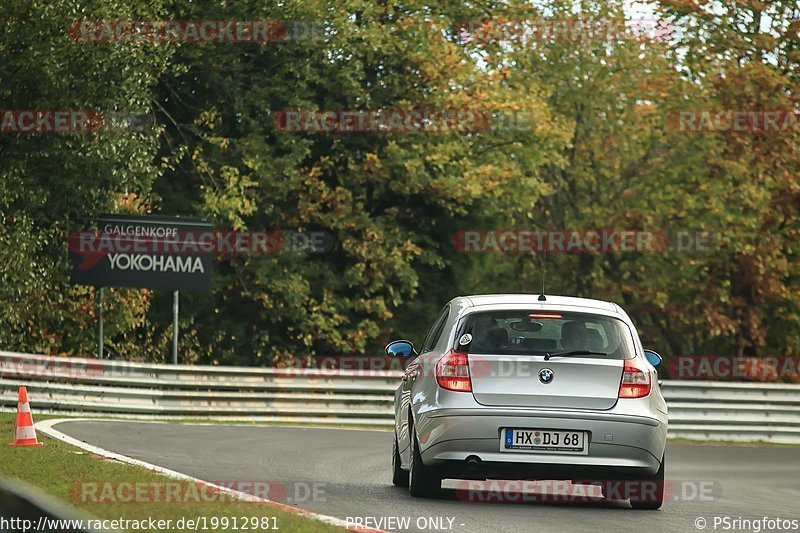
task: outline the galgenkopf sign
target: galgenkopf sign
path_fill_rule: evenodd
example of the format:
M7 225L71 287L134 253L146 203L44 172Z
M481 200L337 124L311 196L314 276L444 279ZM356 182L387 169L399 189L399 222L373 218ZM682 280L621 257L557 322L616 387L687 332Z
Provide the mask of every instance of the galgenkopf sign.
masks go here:
M70 283L100 287L125 287L188 291L209 291L211 287L211 249L198 244L205 236L213 236L212 226L207 220L202 219L146 215L106 215L99 216L98 231L70 234L69 249L72 266Z

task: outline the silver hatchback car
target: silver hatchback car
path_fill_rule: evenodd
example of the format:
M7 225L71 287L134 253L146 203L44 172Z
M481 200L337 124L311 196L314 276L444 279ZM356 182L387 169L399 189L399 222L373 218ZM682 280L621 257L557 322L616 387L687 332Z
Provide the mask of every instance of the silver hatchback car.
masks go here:
M393 484L408 487L412 496L433 497L440 493L442 479L564 480L601 485L614 480L640 484L638 489L625 488L625 496L634 508L657 509L663 504L667 406L660 391L655 367L662 360L654 351L644 350L634 325L626 313L614 303L570 297L523 295L483 295L454 298L446 305L432 325L418 352L409 341L399 340L386 346L387 355L409 359L395 397L395 432L393 455Z

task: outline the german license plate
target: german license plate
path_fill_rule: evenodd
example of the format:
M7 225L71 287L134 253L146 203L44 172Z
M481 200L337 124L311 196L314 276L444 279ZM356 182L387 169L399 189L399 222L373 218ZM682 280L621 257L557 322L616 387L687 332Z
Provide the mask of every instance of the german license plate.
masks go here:
M564 452L583 454L587 453L586 443L587 439L587 431L571 431L536 429L522 429L506 428L502 431L501 442L501 448L505 450L518 450Z

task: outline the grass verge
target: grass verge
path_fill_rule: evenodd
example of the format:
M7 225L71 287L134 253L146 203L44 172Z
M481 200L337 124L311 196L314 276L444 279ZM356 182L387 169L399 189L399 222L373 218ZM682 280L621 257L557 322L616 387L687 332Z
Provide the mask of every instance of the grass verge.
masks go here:
M261 530L278 529L283 532L331 532L342 530L271 504L236 501L230 495L214 493L211 489L184 482L128 464L107 460L43 435L38 434L45 446L34 448L14 448L0 441L0 476L32 485L98 519L147 521L151 517L157 520L172 521L167 527L151 527L146 523L140 531L182 531L195 528L186 526L186 519L198 520L199 530L210 531ZM0 412L0 434L9 439L13 432L15 415ZM184 518L183 528L178 522Z

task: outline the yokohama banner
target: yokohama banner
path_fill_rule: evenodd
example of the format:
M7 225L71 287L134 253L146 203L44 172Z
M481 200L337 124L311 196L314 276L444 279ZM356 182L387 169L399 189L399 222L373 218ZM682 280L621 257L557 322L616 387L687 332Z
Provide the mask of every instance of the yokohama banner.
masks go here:
M101 287L126 287L189 291L209 291L211 287L211 250L200 246L188 247L184 245L185 236L212 232L212 226L206 219L199 219L161 216L115 215L101 215L99 219L99 229L92 238L80 242L75 234L70 236L69 249L72 262L71 283ZM124 242L127 246L120 246L119 242Z

